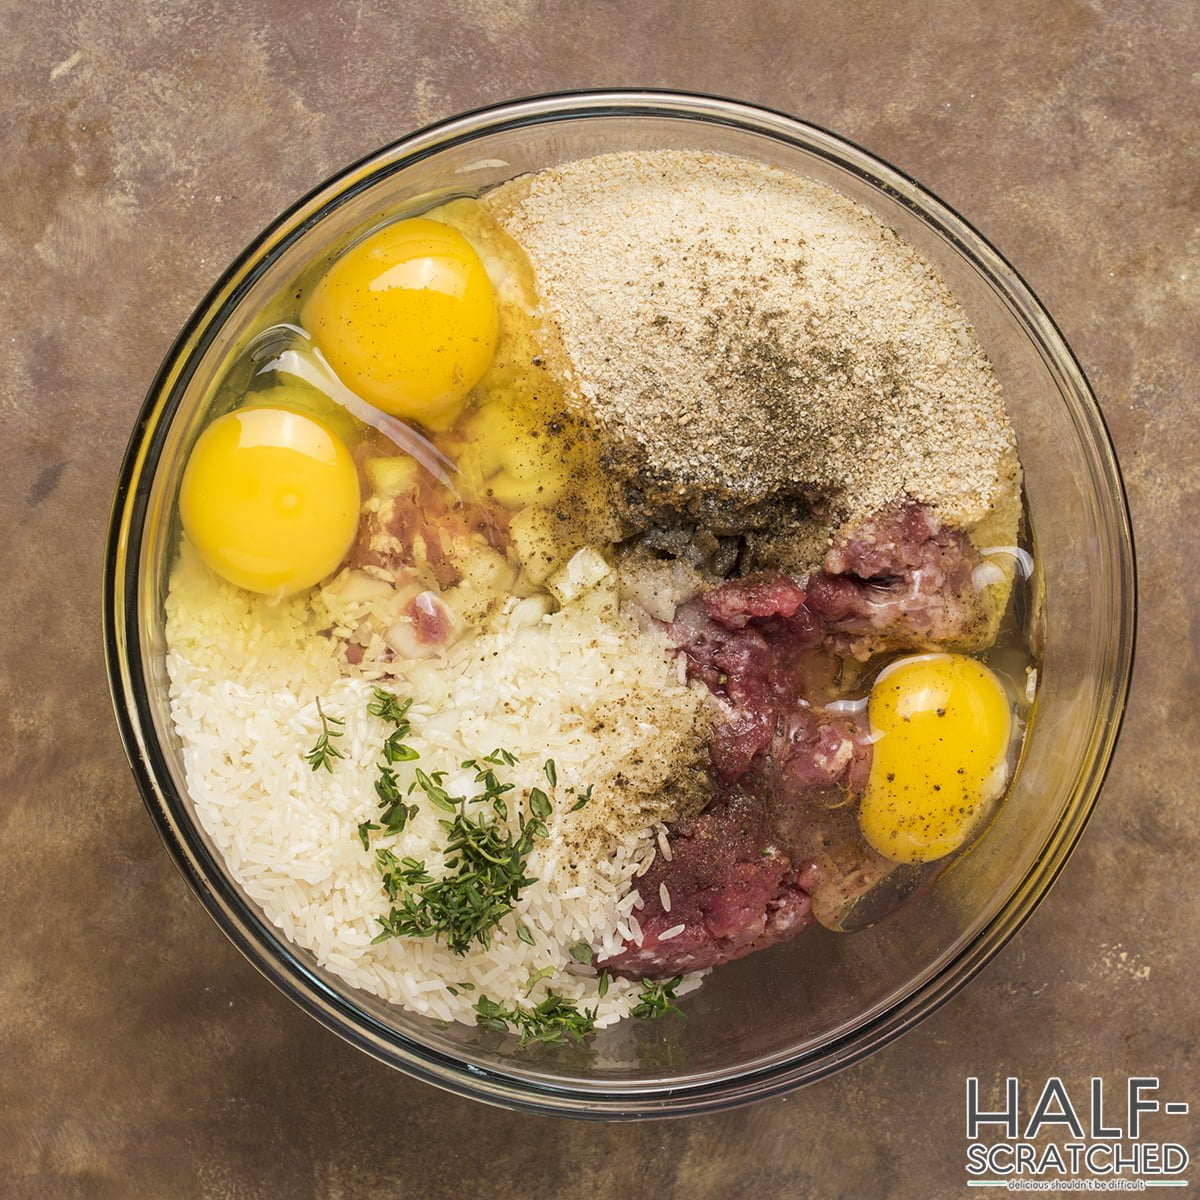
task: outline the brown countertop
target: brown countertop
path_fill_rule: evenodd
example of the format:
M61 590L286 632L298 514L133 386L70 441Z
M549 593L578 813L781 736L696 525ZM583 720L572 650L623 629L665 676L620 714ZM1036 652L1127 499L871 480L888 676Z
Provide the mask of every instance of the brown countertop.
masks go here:
M1200 9L1190 0L1021 0L1008 4L751 0L467 0L454 4L51 0L0 8L6 118L0 131L1 393L9 461L0 474L0 745L0 945L0 1195L20 1197L306 1197L407 1196L922 1197L970 1194L964 1185L964 1078L1085 1081L1146 1073L1197 1108L1198 858L1197 575L1200 330ZM122 755L106 690L99 625L102 542L117 467L145 389L176 330L231 257L286 204L343 165L420 124L480 104L533 92L624 83L738 95L836 130L920 179L996 242L1047 304L1091 377L1122 460L1138 539L1141 581L1140 640L1132 707L1104 796L1082 843L1047 902L993 965L919 1028L867 1061L790 1097L728 1114L666 1124L600 1126L497 1112L408 1080L343 1044L272 990L217 931L163 851ZM1195 1117L1168 1132L1196 1153Z

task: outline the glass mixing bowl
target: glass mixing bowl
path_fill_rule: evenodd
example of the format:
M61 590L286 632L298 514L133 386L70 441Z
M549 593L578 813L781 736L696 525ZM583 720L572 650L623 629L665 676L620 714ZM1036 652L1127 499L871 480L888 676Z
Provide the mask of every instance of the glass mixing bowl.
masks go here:
M256 967L316 1019L380 1060L459 1093L523 1109L605 1118L705 1112L780 1093L852 1063L912 1026L960 988L1010 939L1047 892L1084 828L1111 755L1126 697L1133 648L1135 587L1131 537L1118 467L1090 388L1053 322L1011 267L963 220L902 173L823 130L780 114L713 97L617 90L536 98L466 114L407 137L343 172L283 214L229 269L183 329L148 394L125 459L114 506L106 565L105 628L111 688L126 749L150 810L173 856L213 918ZM682 148L742 155L823 181L870 209L932 261L964 306L1004 386L1024 465L1039 572L1031 590L1043 664L1036 712L1012 790L985 837L897 913L875 926L846 936L820 930L716 970L685 1003L686 1021L624 1022L583 1044L521 1051L465 1024L446 1028L348 987L270 925L229 874L194 816L168 707L163 600L177 538L176 497L186 454L203 420L203 405L229 352L241 342L268 298L328 246L382 213L416 212L452 195L472 194L519 174L605 151Z

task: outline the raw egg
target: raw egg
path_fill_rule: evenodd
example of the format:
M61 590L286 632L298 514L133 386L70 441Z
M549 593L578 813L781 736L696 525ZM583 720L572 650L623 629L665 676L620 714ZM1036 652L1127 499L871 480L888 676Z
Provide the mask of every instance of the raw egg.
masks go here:
M470 441L460 460L460 468L484 481L487 494L510 509L519 510L533 504L551 505L566 489L567 479L563 465L555 452L555 442L537 428L545 422L532 412L522 413L493 399L481 406L465 424Z
M317 389L302 383L286 382L253 393L249 393L242 408L274 408L297 412L312 418L328 429L349 446L362 439L362 426L345 408Z
M286 595L315 585L343 561L357 533L361 499L356 467L347 446L321 422L299 412L273 407L256 407L235 411L218 418L203 431L193 448L181 483L180 510L184 531L208 566L230 582L252 592Z
M873 759L859 814L862 833L870 845L888 859L906 864L938 860L961 846L977 824L985 806L1004 786L1012 720L1007 697L997 677L979 661L957 654L928 654L897 660L878 675L870 695L868 711L873 743Z
M302 309L301 320L343 382L366 401L395 416L416 420L436 430L449 426L466 396L485 374L494 354L498 329L496 298L482 260L464 236L447 225L424 217L393 223L363 240L334 262L312 290Z

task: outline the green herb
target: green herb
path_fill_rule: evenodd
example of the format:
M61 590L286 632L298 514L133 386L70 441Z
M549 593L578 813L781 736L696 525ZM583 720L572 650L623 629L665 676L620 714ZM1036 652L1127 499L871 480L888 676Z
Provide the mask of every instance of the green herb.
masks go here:
M676 998L675 992L683 977L677 976L668 981L645 981L638 998L639 1002L630 1012L636 1018L649 1020L658 1019L672 1012L682 1017L684 1015L674 1002Z
M403 831L408 821L419 811L417 805L405 803L401 795L398 778L391 766L398 762L410 762L419 758L419 753L406 744L405 740L412 732L406 715L412 703L411 699L401 700L394 694L376 686L373 690L373 700L367 704L367 712L386 721L396 727L384 742L382 749L383 762L378 764L379 775L374 784L381 808L381 824L365 822L359 826L359 835L365 850L369 848L368 838L370 831L381 829L388 835L396 835Z
M408 821L419 811L417 805L406 804L399 791L396 773L388 766L379 764L379 776L376 780L374 786L380 801L382 826L388 835L394 835L402 832Z
M595 1030L596 1008L580 1011L574 1002L551 991L539 1004L531 1008L520 1006L508 1009L482 994L474 1006L478 1026L498 1033L517 1032L519 1047L531 1044L562 1044L569 1038L580 1041Z
M594 785L589 785L576 801L571 806L568 811L573 812L581 810L591 799Z
M556 765L552 759L546 759L543 769L549 783L552 788L557 785L557 776Z
M398 781L395 771L386 766L380 766L379 771L379 776L374 785L378 796L382 803L392 803L399 799Z
M525 993L527 997L530 994L535 986L542 980L552 976L555 972L554 966L547 966L530 974L525 986Z
M412 702L410 698L401 702L396 695L376 686L373 690L374 700L367 705L367 712L392 724L395 728L385 741L382 753L387 764L417 760L420 754L403 741L411 734L411 726L406 716Z
M577 962L590 965L593 957L593 952L591 946L587 941L582 940L570 946L569 951L570 956Z
M446 875L437 881L406 891L387 916L378 918L382 931L375 939L376 943L396 936L438 938L457 954L466 954L475 942L488 948L492 930L511 910L524 889L535 881L525 875L525 864L533 842L532 823L526 825L518 837L494 819L472 817L460 812L447 826Z
M468 759L460 764L463 769L473 769L475 773L475 782L483 784L483 790L476 796L472 798L472 803L480 803L495 802L497 798L514 789L515 785L508 783L501 783L493 770L489 767L482 767L476 759ZM503 818L507 820L507 805L496 805Z
M412 703L411 699L401 700L395 694L377 687L373 691L374 700L367 705L367 712L371 715L378 717L398 727L407 726L406 715Z
M458 810L458 802L447 793L445 789L440 786L440 781L444 774L436 772L431 776L418 767L415 771L416 781L430 801L437 807L450 814L455 814Z
M540 788L531 788L529 794L530 809L534 816L540 820L545 821L550 817L553 811L552 803L547 795Z
M399 858L388 848L378 848L375 853L376 857L376 867L380 874L383 889L389 900L393 901L404 890L432 882L432 877L427 873L424 862L409 857Z
M334 758L345 759L343 752L333 745L330 739L343 737L345 720L326 716L318 698L316 702L317 711L321 722L321 732L313 746L304 756L314 772L323 767L332 773L332 762Z
M605 997L609 989L610 979L609 973L605 970L601 970L598 979L598 996L601 998Z
M511 912L522 891L536 881L525 874L527 861L536 839L546 837L548 830L539 814L545 811L550 801L535 802L532 793L529 800L530 816L519 810L517 834L506 825L507 807L499 795L512 787L499 782L491 771L482 770L483 791L471 798L451 798L441 784L445 773L416 770L418 784L433 804L453 814L453 819L440 821L448 836L444 853L445 874L439 879L417 881L388 895L394 906L386 916L377 918L382 929L373 941L380 942L392 937L433 937L444 942L453 952L463 955L476 943L489 948L492 930ZM519 926L517 936L531 943L532 933ZM468 805L483 806L481 811L467 813Z
M378 920L380 927L375 943L394 937L432 937L444 942L455 954L466 954L474 943L489 947L492 931L513 909L523 890L536 881L526 875L526 865L536 839L548 836L545 821L554 810L551 800L541 789L531 789L525 805L518 806L516 832L509 827L509 806L503 797L516 786L498 779L494 766L516 764L515 755L498 748L480 761L468 758L460 767L474 770L479 792L469 797L451 796L445 787L446 772L414 769L415 782L408 787L405 796L419 789L433 806L449 815L438 822L447 834L442 878L434 879L420 862L396 859L391 851L377 851L376 865L392 910ZM381 804L380 824L365 821L359 828L359 836L368 850L370 831L382 828L387 834L398 834L420 809L404 800L392 762L409 761L417 757L401 740L411 732L405 716L408 704L377 688L372 713L389 717L397 727L386 743L375 786ZM525 925L516 926L517 937L533 946L535 936Z
M407 736L407 731L399 727L385 741L382 752L387 763L414 761L420 757L418 752L404 743L403 738Z

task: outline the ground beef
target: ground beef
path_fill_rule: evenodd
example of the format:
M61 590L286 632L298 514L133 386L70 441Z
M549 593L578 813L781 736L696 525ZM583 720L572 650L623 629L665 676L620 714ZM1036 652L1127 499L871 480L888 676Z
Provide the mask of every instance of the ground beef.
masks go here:
M758 790L759 801L769 813L772 831L779 845L793 861L806 863L802 884L810 894L813 917L828 928L840 928L847 917L853 914L860 899L895 869L895 864L882 857L864 841L859 827L856 791L840 787L823 786L808 773L790 779L785 768L772 779L761 780ZM804 764L805 758L798 755L791 762L796 765Z
M778 760L809 760L804 768L822 775L824 783L838 782L856 757L845 748L855 733L852 724L814 708L811 702L829 690L838 664L822 647L823 631L805 606L805 589L783 576L759 575L724 583L681 608L671 628L672 636L687 658L689 676L702 680L720 703L720 714L714 725L711 759L716 776L726 784L737 782L772 746Z
M638 914L643 936L602 965L629 977L659 977L710 967L796 935L812 921L809 886L824 879L815 862L789 853L778 834L792 834L791 819L797 803L822 803L864 783L870 748L855 716L825 712L803 698L829 691L837 664L822 648L823 630L806 609L804 588L786 577L762 574L724 583L681 608L670 628L673 639L686 656L690 676L705 681L720 709L710 748L712 767L721 789L717 800L695 819L675 825L670 832L672 859L659 856L637 886L645 905ZM665 908L659 890L665 883L671 908ZM683 929L663 942L660 935L679 926Z
M717 965L798 933L817 915L833 928L895 867L865 844L858 827L856 801L870 775L871 747L864 706L831 706L846 657L863 660L883 650L965 644L978 623L978 600L971 576L980 558L965 535L943 526L926 506L900 503L885 509L833 544L820 571L802 581L767 572L724 582L681 606L667 629L686 660L689 677L705 682L717 708L709 754L719 796L701 815L670 830L673 860L659 856L637 886L645 905L638 915L644 935L604 964L621 975L661 977ZM669 889L669 912L659 898L662 883ZM662 943L661 934L682 924L681 932Z
M778 574L760 573L727 582L705 593L700 599L705 612L715 621L732 630L743 629L750 621L778 617L794 625L798 614L804 612L805 590L792 579ZM793 632L799 636L816 631L801 615Z
M863 660L884 650L970 645L980 629L980 605L972 575L981 558L965 534L944 526L927 506L912 503L890 506L838 539L825 557L822 570L807 581L806 605L811 614L825 624L827 645L837 653Z
M636 914L642 930L641 943L628 943L618 954L597 964L621 976L662 978L718 965L798 934L811 923L809 895L802 885L803 873L774 842L767 811L757 800L735 792L712 805L695 819L677 824L671 834L672 860L660 855L636 885L645 906ZM680 926L682 930L664 942L660 935ZM665 908L660 890L666 884L670 909Z
M834 714L797 703L777 713L776 729L760 768L772 792L788 796L815 791L833 791L843 798L847 792L858 793L865 788L871 760L869 734L860 712Z
M762 631L752 628L732 629L712 619L700 599L682 607L670 629L672 638L686 656L689 677L700 679L721 702L721 714L714 724L710 757L718 778L731 783L746 772L754 758L769 744L773 734L773 717L776 700L787 692L776 659Z

